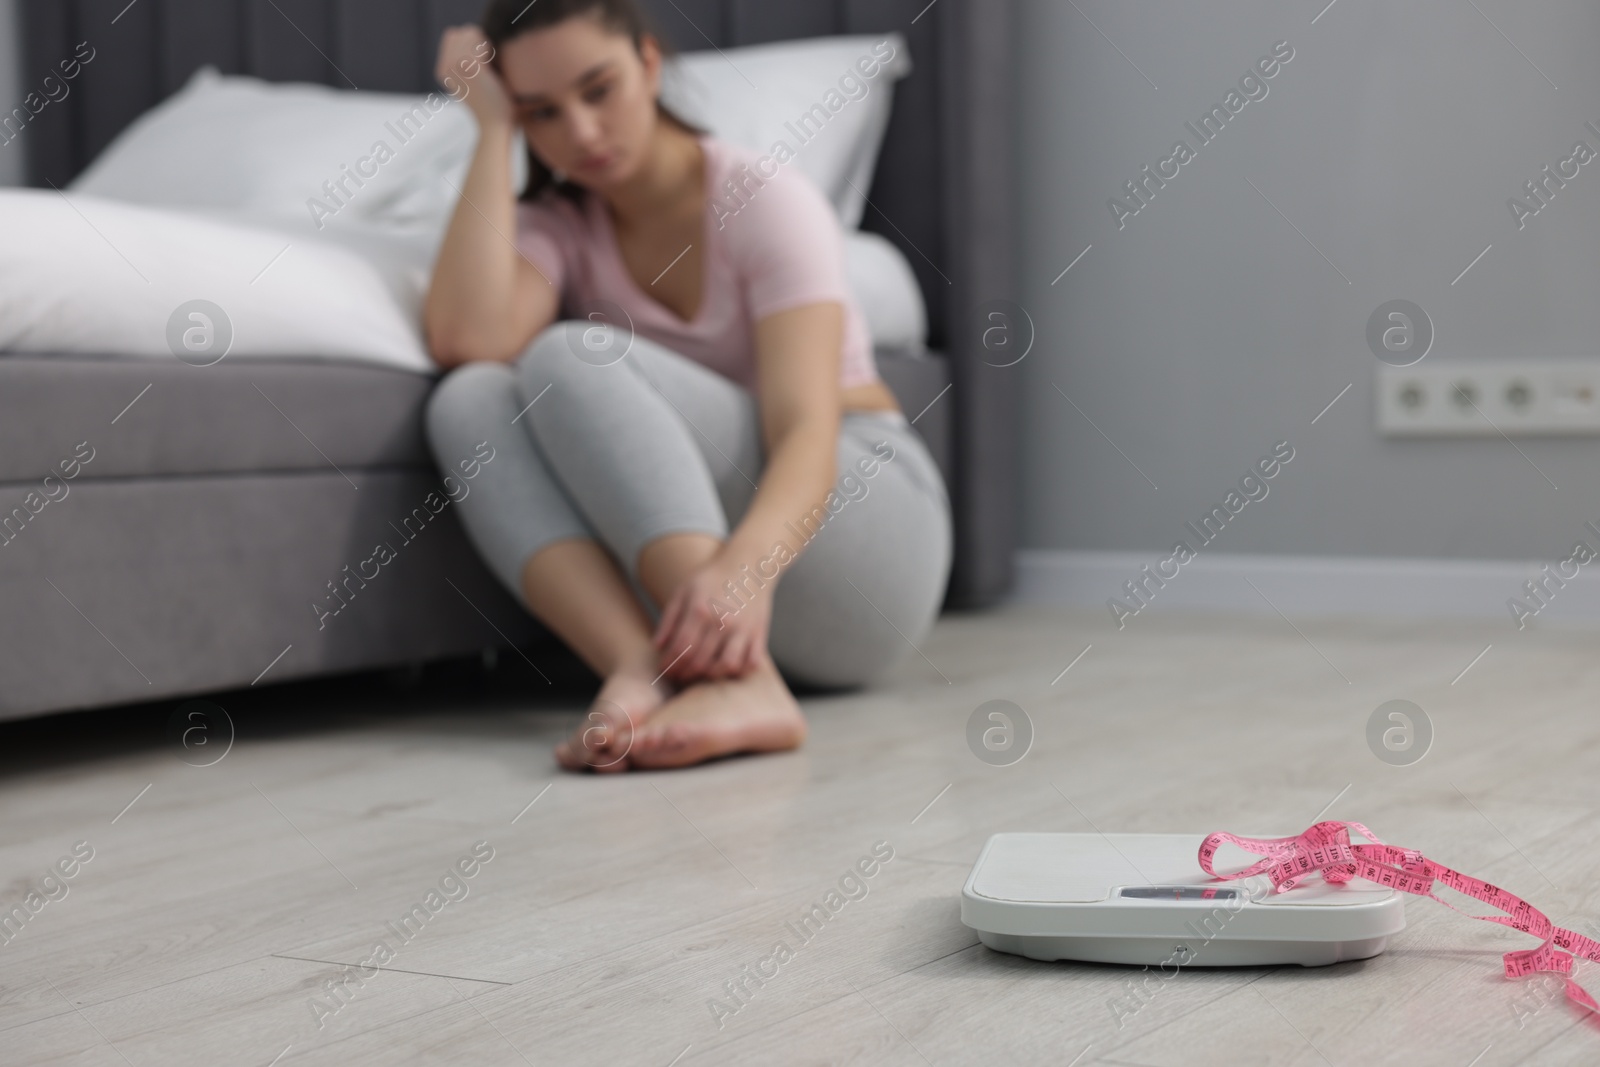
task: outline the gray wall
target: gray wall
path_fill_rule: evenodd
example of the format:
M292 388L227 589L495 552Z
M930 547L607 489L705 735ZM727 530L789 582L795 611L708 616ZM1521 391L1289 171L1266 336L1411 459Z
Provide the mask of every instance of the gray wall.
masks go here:
M18 17L15 0L0 0L0 114L5 114L20 103L22 96L18 66ZM0 147L0 186L19 185L25 181L25 139L19 139Z
M1026 376L1023 527L1028 548L1165 549L1279 439L1291 441L1297 456L1213 544L1213 551L1550 559L1600 516L1600 438L1516 440L1526 458L1502 438L1396 442L1376 436L1374 359L1363 338L1368 315L1387 299L1408 298L1429 311L1438 332L1429 363L1493 358L1594 357L1600 344L1600 159L1586 167L1519 233L1505 201L1582 139L1600 151L1584 120L1600 125L1600 6L1573 0L1478 0L1479 11L1457 0L1340 0L1313 24L1328 0L1167 2L1021 0L1022 146L1017 208L1023 232L1021 300L1037 324L1036 348L1012 371ZM1257 58L1286 38L1296 51L1260 101L1251 102L1119 231L1106 202L1146 163L1155 165L1187 131ZM1311 419L1350 382L1354 387L1314 426ZM1094 247L1055 286L1050 282L1089 243ZM1491 242L1494 248L1455 285L1450 282Z

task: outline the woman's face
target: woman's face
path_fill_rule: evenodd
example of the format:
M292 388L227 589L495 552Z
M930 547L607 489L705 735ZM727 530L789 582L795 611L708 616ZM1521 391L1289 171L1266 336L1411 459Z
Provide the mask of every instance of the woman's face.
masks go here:
M629 36L614 31L594 17L580 16L506 40L499 50L498 67L512 98L527 141L540 162L587 189L603 190L631 178L644 158L657 118L656 97L660 82L661 54L653 39L645 38L637 50Z

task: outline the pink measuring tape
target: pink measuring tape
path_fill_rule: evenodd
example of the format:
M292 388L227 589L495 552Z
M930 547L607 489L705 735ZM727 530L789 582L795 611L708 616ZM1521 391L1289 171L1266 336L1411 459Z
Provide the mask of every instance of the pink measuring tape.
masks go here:
M1459 911L1431 891L1435 881L1505 912L1507 917L1461 913L1475 919L1497 923L1543 939L1539 947L1504 954L1504 975L1514 979L1538 972L1562 974L1568 999L1592 1012L1600 1012L1600 1005L1571 977L1575 954L1600 963L1600 942L1555 925L1535 907L1510 892L1429 860L1418 851L1385 844L1365 826L1355 822L1323 821L1294 837L1259 839L1218 832L1207 835L1200 847L1197 860L1205 872L1224 881L1267 873L1277 893L1287 891L1314 872L1333 884L1360 878L1400 891L1426 897ZM1211 864L1223 841L1264 858L1240 871L1218 874ZM1367 839L1371 844L1352 844L1351 831Z

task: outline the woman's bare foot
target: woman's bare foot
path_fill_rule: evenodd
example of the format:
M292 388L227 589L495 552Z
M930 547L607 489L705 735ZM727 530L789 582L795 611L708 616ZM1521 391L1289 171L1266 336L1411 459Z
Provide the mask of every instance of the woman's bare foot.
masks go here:
M627 761L633 768L661 768L687 766L719 756L743 752L781 751L798 747L805 740L807 729L803 714L771 660L764 656L761 667L738 679L708 680L693 684L658 708L635 733Z
M558 743L554 753L560 765L569 770L593 769L598 772L614 772L628 769L630 754L639 727L665 704L673 691L665 681L652 684L653 660L647 664L620 669L605 680L586 714L569 739Z

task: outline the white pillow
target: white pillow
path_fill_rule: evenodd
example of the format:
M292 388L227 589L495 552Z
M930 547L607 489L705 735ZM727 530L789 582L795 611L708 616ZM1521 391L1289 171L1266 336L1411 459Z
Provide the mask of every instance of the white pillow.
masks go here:
M444 224L453 210L478 134L468 109L442 93L419 95L360 92L302 83L272 83L245 76L225 76L205 66L177 93L130 124L69 188L79 193L155 206L232 210L303 223L316 231L353 221ZM680 114L725 140L765 155L781 139L795 152L794 163L824 190L848 230L858 226L891 110L892 83L912 69L905 41L897 33L881 37L833 37L682 55L670 70L662 96ZM513 186L520 190L526 181L526 155L519 142L512 154Z
M921 353L926 347L927 316L922 294L911 266L899 249L880 235L868 232L846 233L845 255L848 284L865 317L875 348Z
M147 205L208 209L238 209L300 223L315 231L352 220L396 222L444 222L453 205L477 138L476 124L466 108L445 94L415 95L347 91L311 84L273 84L249 77L221 75L207 66L196 73L183 89L129 125L70 187L74 192ZM523 164L523 152L514 152L514 165Z
M117 203L72 192L70 200L53 191L0 190L0 322L0 351L61 352L176 358L168 340L169 323L182 304L202 299L220 306L231 323L233 340L225 358L292 357L363 360L418 371L433 369L419 334L416 293L401 293L367 257L323 240L185 213Z
M794 151L793 164L810 177L831 201L846 229L858 227L891 109L893 82L911 72L911 63L905 40L898 33L885 36L833 37L685 54L676 60L664 80L662 100L682 117L726 141L765 155L781 140Z

